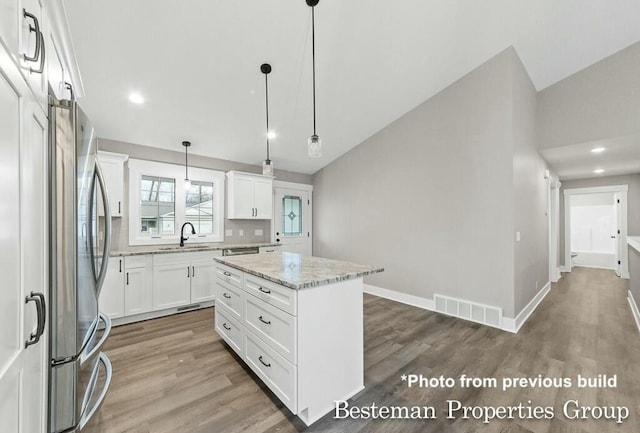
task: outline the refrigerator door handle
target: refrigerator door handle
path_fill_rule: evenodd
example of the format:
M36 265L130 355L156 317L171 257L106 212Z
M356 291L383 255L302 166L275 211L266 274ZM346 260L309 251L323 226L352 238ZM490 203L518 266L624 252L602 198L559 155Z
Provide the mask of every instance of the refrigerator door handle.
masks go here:
M104 313L100 311L99 316L100 320L104 321L105 327L103 333L100 339L93 347L91 351L87 354L82 353L80 356L80 363L82 364L88 359L92 359L96 353L100 351L111 331L112 327L112 323L110 318Z
M111 248L111 213L108 193L100 165L96 159L95 168L96 177L99 183L102 194L102 199L104 211L105 229L105 234L101 266L100 270L97 277L96 284L97 297L99 296L106 274ZM93 249L91 253L93 254Z
M78 430L82 430L87 423L94 415L101 406L104 401L112 379L112 368L111 363L109 359L106 354L100 353L99 357L99 361L103 366L105 370L105 381L102 390L100 394L96 400L94 406L90 408L86 407L78 425Z

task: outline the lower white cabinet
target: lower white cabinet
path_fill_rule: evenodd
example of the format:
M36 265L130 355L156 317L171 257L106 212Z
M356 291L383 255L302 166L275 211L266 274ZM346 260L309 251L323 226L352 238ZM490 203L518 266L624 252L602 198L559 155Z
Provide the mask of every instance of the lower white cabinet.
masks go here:
M124 257L111 257L109 261L104 282L99 297L99 310L107 314L109 318L114 319L123 317L125 309L124 302L124 284L125 280L124 269Z
M154 256L153 277L153 310L162 310L202 302L215 300L216 276L217 267L213 257L221 257L221 251L209 251L205 252L195 252L164 254Z
M125 316L129 316L148 312L152 310L152 277L151 273L152 261L152 256L138 256L129 258L125 258L125 273L124 296L124 312Z
M215 330L282 402L308 426L332 410L335 401L349 398L364 389L363 322L363 279L359 278L297 290L292 289L218 263L216 282Z

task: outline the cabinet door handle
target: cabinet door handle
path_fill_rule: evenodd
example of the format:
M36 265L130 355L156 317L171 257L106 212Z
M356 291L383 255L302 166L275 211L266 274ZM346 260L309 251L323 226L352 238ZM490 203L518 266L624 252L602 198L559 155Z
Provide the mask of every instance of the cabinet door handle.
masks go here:
M41 44L40 54L39 59L40 57L40 64L38 68L39 69L36 69L30 68L30 72L33 73L42 74L44 70L45 64L45 50L44 37L42 33L41 32L37 35L39 35L38 39L40 44Z
M118 204L118 213L121 213L121 201L119 201Z
M122 270L122 259L119 259L119 271L121 274Z
M187 266L187 278L190 278L190 268L191 267Z
M224 294L223 292L223 297L228 298L226 299L231 299L232 297L225 292Z
M23 7L23 17L28 18L32 20L34 25L29 25L29 32L32 32L36 34L36 44L34 54L33 56L28 56L27 54L23 54L23 60L30 62L37 62L39 58L41 45L40 44L40 31L39 22L37 18L32 14L28 12Z
M223 323L223 328L227 330L231 330L233 328L229 327L227 327L229 326L225 323Z
M129 272L127 272L126 275L126 285L129 285Z
M192 272L191 276L194 277L195 277L195 268L196 267L192 266Z
M25 298L25 303L28 303L32 301L36 303L37 319L37 329L35 333L31 333L30 337L25 343L25 348L38 343L43 333L44 333L46 317L46 307L44 303L44 294L31 292L30 296Z
M262 316L259 316L259 320L263 323L269 325L271 324L271 321L268 321L264 320Z
M259 361L266 367L271 367L271 364L270 363L266 363L262 358L262 356L259 356Z
M231 273L224 271L226 272L223 272L224 275L230 277L231 275Z
M259 288L259 292L260 291L266 294L270 294L272 292L269 290L264 289L261 285Z

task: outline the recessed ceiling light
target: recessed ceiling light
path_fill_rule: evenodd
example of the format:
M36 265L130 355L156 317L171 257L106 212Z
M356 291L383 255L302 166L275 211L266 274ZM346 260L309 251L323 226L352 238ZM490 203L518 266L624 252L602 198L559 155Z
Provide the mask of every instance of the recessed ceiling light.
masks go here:
M603 169L597 169L592 173L599 174L605 173L604 172L605 170Z
M132 103L139 104L143 104L144 102L144 98L140 93L134 92L129 95L129 99Z
M277 134L273 131L269 131L267 134L267 138L271 139L275 139L277 136Z
M591 152L594 153L600 153L606 150L606 148L604 147L598 147L591 149Z

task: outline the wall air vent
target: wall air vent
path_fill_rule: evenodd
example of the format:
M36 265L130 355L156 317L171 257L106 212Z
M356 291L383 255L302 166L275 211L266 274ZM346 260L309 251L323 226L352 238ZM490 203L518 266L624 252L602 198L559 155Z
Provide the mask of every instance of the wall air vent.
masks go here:
M498 328L502 328L502 308L496 307L436 294L434 296L435 311L441 313L451 316Z

